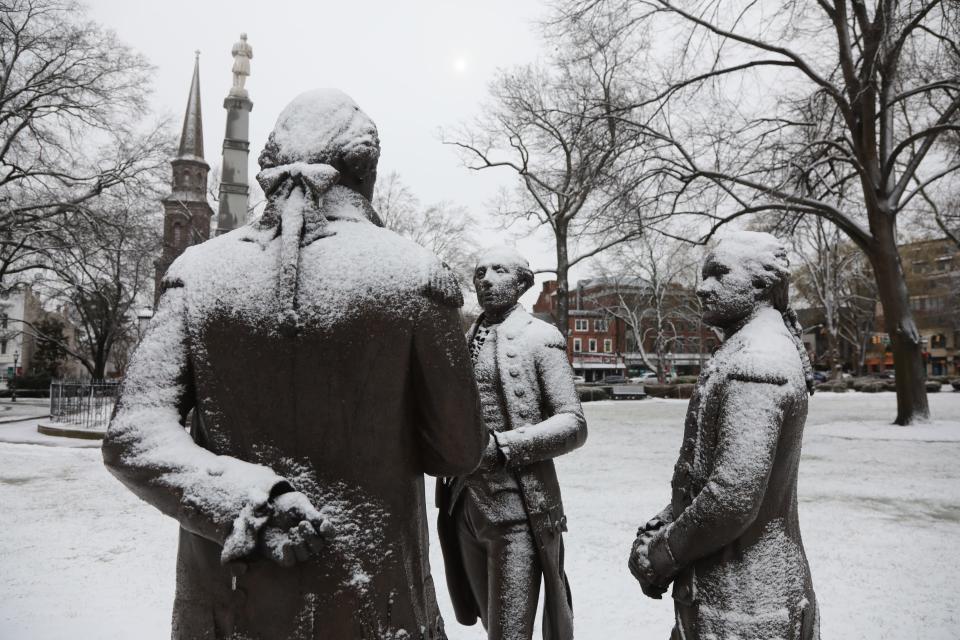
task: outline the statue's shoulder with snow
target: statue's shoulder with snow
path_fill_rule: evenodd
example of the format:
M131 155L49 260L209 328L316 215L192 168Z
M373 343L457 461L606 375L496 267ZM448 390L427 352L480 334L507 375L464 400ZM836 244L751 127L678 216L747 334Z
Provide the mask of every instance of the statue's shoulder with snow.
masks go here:
M688 408L683 441L673 475L671 504L640 528L630 556L630 568L648 596L659 599L672 581L676 624L671 638L720 638L816 640L819 636L818 610L799 527L797 496L797 476L808 397L812 390L812 374L796 318L788 303L789 272L786 248L774 235L741 231L718 242L703 262L703 280L696 293L703 300L703 321L721 330L725 340L702 372Z
M268 201L261 219L189 249L170 266L151 327L134 356L102 450L107 467L137 495L179 521L180 528L173 638L445 638L429 567L423 473L446 476L471 472L479 463L488 443L458 312L462 301L455 277L433 254L382 227L370 202L380 149L375 123L346 95L335 90L317 90L298 96L280 115L260 158L260 181Z

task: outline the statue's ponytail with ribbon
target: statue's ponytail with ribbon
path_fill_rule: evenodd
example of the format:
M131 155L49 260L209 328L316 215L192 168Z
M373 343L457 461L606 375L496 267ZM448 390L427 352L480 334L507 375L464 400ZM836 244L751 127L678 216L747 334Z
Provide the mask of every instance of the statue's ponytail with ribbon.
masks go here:
M254 224L262 230L273 229L281 238L280 261L277 291L280 333L290 336L298 334L301 322L297 307L297 289L300 248L331 234L324 204L325 194L346 177L356 183L373 182L380 150L377 130L372 120L342 91L330 89L320 89L301 94L282 111L259 159L262 171L256 176L268 200L262 217Z
M323 195L339 181L339 172L330 165L299 162L265 169L258 174L257 178L268 200L264 213L258 223L261 228L274 228L281 238L279 274L276 292L280 309L279 328L282 335L293 336L299 331L300 321L297 310L297 288L300 252L300 247L327 235L329 222L323 213Z

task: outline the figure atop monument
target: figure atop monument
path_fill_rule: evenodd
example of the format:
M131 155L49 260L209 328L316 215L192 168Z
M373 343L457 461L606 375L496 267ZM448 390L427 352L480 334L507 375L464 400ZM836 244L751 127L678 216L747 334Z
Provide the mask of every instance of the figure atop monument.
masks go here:
M227 112L225 137L223 143L221 178L219 193L219 203L216 235L227 233L245 224L247 220L249 204L248 158L249 152L249 118L253 105L248 93L244 86L246 78L250 73L250 60L252 56L252 47L248 44L246 33L241 33L239 41L232 46L234 61L232 68L233 84L223 104Z
M230 92L230 96L247 97L247 90L244 88L246 77L250 75L250 61L253 56L253 51L251 46L247 41L247 33L240 33L240 40L232 46L232 53L234 59L234 63L232 68L233 78L233 85Z

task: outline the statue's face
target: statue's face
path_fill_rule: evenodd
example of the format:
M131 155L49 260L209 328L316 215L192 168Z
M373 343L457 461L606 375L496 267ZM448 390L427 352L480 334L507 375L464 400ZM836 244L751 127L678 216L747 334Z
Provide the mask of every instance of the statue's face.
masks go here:
M696 292L703 304L703 322L723 329L734 325L751 315L757 307L765 289L765 284L745 263L743 258L724 251L720 247L708 255L702 267L702 281Z
M508 309L516 304L523 290L520 280L521 276L520 267L505 260L500 259L495 255L489 255L480 259L476 266L474 274L474 283L477 294L478 303L488 313L494 313Z

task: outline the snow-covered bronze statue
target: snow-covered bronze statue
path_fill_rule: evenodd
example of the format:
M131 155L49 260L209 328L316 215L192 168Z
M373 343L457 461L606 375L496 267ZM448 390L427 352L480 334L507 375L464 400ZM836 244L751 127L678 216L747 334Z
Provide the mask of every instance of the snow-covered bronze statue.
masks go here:
M250 74L250 61L253 57L253 51L251 46L247 41L247 33L240 33L240 40L234 44L231 51L234 61L232 68L233 80L233 84L230 92L230 96L247 97L247 92L244 86L247 78Z
M672 581L676 621L672 639L813 640L819 637L818 609L800 533L797 506L797 477L808 392L812 393L812 375L795 316L788 306L788 265L785 247L767 233L741 232L719 242L703 262L703 281L696 293L703 300L703 321L722 330L725 340L701 374L687 412L683 441L672 479L672 503L640 529L631 553L629 567L647 595L658 599Z
M370 201L380 149L376 127L348 96L334 89L305 92L283 110L261 156L259 180L269 201L261 219L187 250L167 272L155 317L134 358L102 448L110 471L138 495L181 523L173 623L174 638L445 639L430 572L423 473L444 476L469 473L481 462L487 441L458 312L462 299L454 275L428 251L380 227Z
M472 626L480 617L490 640L528 640L532 635L542 577L545 586L544 637L548 640L569 640L574 636L570 590L564 570L562 533L567 528L553 458L582 446L588 433L567 356L565 339L555 327L532 317L518 305L518 299L534 282L527 261L510 248L485 250L475 267L474 282L483 313L467 334L485 425L492 435L479 470L438 482L439 531L450 595L458 621Z

